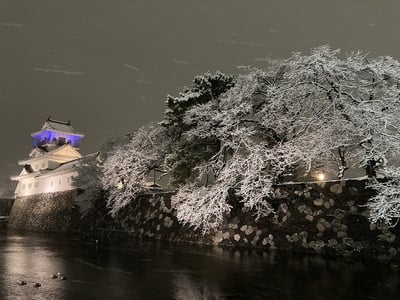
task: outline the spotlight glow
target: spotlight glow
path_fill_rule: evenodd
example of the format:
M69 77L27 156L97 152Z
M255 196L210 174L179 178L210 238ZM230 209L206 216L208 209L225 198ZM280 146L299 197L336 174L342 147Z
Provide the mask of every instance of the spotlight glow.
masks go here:
M316 176L316 178L320 181L326 180L325 179L325 174L323 173L318 173Z

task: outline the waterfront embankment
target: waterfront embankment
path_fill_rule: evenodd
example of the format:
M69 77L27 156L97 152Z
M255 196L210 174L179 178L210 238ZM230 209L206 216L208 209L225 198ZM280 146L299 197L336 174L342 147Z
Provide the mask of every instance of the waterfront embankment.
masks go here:
M74 192L50 194L25 198L17 198L10 215L9 226L15 228L38 231L71 232L104 242L109 242L117 240L145 239L213 245L235 248L253 248L263 250L282 250L296 252L318 253L342 256L373 257L389 261L400 261L400 232L398 227L390 228L384 224L371 224L368 219L369 213L365 204L373 194L373 190L367 189L367 180L349 180L318 183L295 183L276 186L274 191L275 197L270 201L274 209L269 215L257 218L236 199L231 200L232 209L218 229L204 234L200 231L178 223L172 193L159 193L143 195L134 200L128 205L113 219L108 215L103 201L98 201L99 207L92 213L81 219L73 200Z

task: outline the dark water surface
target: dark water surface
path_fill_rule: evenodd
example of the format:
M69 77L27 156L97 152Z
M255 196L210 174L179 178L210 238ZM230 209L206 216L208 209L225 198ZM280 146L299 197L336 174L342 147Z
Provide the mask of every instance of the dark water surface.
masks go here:
M357 262L340 259L324 259L318 256L290 255L283 253L262 253L243 251L229 251L218 248L203 248L184 246L172 246L167 244L144 242L135 242L126 247L96 248L95 244L69 240L65 238L23 233L0 232L0 299L399 299L400 295L399 271L378 262ZM50 275L62 271L68 280L51 279ZM21 286L17 284L18 280L25 280L28 285ZM42 286L38 288L33 287L33 282L40 282Z

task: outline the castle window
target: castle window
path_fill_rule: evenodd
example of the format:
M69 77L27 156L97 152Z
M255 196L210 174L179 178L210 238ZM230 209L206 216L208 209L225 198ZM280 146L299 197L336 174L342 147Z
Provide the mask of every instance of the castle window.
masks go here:
M66 140L64 137L59 137L58 141L58 145L64 145Z
M22 184L22 189L23 191L26 187L26 185L24 184Z
M35 188L39 187L39 182L37 182L39 181L35 182L35 186L34 184Z
M28 189L31 189L32 187L32 183L29 183L28 185Z
M43 168L45 168L45 163L43 162L41 166Z
M50 184L52 188L53 185L53 181L51 179L51 184Z
M59 179L59 185L61 185L61 179Z

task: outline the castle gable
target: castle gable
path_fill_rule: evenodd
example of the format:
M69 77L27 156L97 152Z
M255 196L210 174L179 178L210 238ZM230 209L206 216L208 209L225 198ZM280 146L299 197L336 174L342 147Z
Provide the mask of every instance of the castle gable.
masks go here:
M71 157L71 159L81 158L83 156L69 144L66 144L53 150L48 153L48 155L55 156Z
M35 148L33 149L32 149L29 155L30 158L36 158L40 157L44 154L48 152L47 151L43 149L39 148Z

